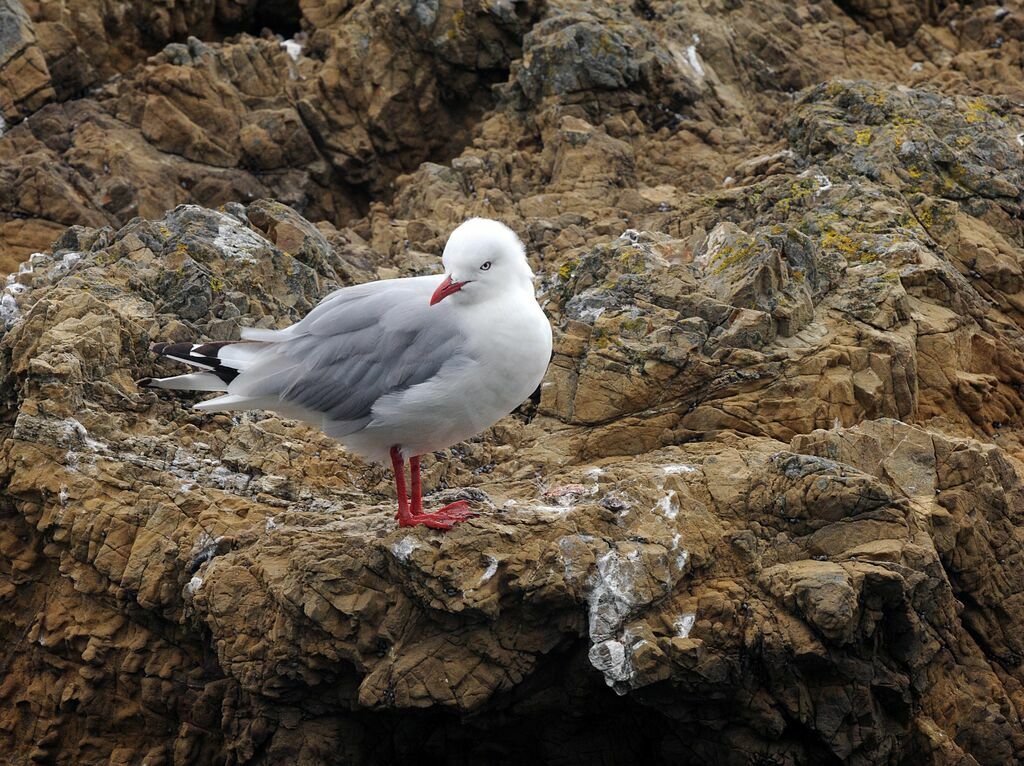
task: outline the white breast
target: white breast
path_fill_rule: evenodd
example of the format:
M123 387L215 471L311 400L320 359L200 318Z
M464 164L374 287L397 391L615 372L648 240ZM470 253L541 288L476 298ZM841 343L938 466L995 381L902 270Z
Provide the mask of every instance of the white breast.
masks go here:
M406 457L444 449L478 434L512 411L528 398L541 382L550 360L552 340L550 324L531 295L529 301L496 302L466 311L464 332L467 338L467 357L443 367L436 377L397 394L382 397L373 408L373 420L366 428L343 439L346 446L372 459L385 461L391 445L400 444Z

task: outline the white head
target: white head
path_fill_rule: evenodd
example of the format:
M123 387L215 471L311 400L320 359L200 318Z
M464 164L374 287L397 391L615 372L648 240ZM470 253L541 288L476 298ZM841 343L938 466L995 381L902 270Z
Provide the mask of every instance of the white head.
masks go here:
M511 290L527 290L532 297L534 293L533 274L525 255L525 249L515 232L500 222L482 218L473 218L464 222L452 232L446 244L442 258L446 276L431 298L431 306L457 292L456 303L473 303L506 294Z

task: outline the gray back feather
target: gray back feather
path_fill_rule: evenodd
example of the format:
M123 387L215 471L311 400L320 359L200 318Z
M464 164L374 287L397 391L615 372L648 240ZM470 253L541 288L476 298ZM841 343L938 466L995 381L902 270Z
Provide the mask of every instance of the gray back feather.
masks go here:
M461 359L464 339L444 305L429 307L429 298L437 277L385 281L344 288L328 296L301 321L281 333L281 341L268 344L267 352L232 383L230 393L254 397L276 396L283 402L323 414L328 420L365 424L376 401L387 394L396 393L435 377L443 365Z

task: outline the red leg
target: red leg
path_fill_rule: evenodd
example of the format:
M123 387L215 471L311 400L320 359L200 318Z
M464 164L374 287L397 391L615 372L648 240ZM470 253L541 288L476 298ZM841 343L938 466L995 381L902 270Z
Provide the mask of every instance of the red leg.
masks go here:
M400 526L411 526L421 524L434 529L449 530L457 523L477 516L470 510L467 501L458 501L445 506L434 513L423 513L422 488L419 456L414 456L410 458L411 500L411 508L407 507L406 512L402 512L401 501L398 518ZM396 447L392 447L392 462L398 461L397 465L401 465L401 456ZM403 473L400 496L404 498L404 473ZM396 467L396 477L399 475L400 469ZM396 486L400 486L396 478Z
M396 491L398 502L398 512L396 517L399 521L400 526L405 526L411 517L405 483L405 475L404 462L399 447L396 445L390 449L390 454L392 462L395 480Z
M423 513L421 476L420 471L420 458L418 455L410 457L409 464L410 464L411 486L412 493L411 500L411 512L416 515Z

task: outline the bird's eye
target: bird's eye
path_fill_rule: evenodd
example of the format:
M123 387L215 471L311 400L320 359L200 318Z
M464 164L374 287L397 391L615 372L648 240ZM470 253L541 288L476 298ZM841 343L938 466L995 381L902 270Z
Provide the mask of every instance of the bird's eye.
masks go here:
M489 270L492 264L489 260L480 266L480 270L485 271Z

